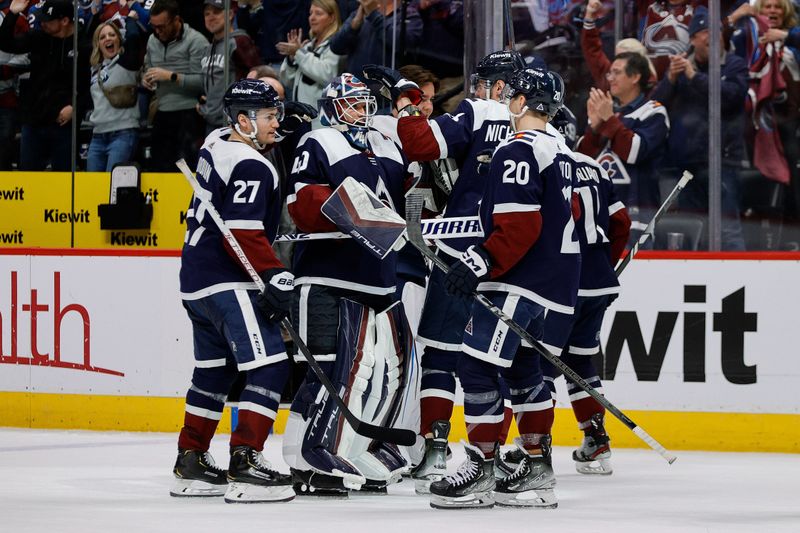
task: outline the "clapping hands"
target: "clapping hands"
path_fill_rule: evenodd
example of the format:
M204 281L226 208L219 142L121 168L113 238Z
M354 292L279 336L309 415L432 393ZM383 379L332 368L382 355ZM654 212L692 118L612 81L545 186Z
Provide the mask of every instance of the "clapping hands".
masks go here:
M297 52L308 40L302 40L302 29L295 29L289 31L287 35L287 41L277 43L276 47L280 54L293 58Z

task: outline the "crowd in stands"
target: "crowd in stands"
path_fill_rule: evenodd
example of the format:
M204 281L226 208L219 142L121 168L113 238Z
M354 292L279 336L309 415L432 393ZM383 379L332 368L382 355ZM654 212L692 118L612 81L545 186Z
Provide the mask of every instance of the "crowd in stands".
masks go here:
M73 20L74 3L66 0L0 0L0 170L70 170L72 121L78 123L79 169L108 172L117 162L136 160L146 170L171 172L180 156L193 164L205 133L224 124L220 100L229 83L244 77L264 79L287 99L315 106L321 90L338 72L360 74L365 63L393 65L420 83L431 111L442 79L463 76L464 2L457 0L232 0L227 21L224 0L80 0L78 22ZM613 46L613 1L568 2L571 11L539 13L529 6L511 3L517 25L521 12L550 19L529 21L534 28L568 24L576 37L568 44L580 60L577 77L564 71L569 93L566 101L577 118L576 149L600 160L621 188L636 229L642 230L664 198L664 184L687 170L696 176L679 200L682 209L704 213L708 206L708 169L709 15L705 0L637 0L634 34ZM721 131L722 180L723 250L747 249L740 219L772 207L777 215L800 226L800 38L798 7L790 0L722 1ZM558 48L526 45L524 32L518 32L517 46L530 62L535 53L553 67L564 59ZM755 182L765 193L767 205L747 205L741 200ZM73 107L73 34L78 33L77 106ZM463 86L462 78L449 86Z

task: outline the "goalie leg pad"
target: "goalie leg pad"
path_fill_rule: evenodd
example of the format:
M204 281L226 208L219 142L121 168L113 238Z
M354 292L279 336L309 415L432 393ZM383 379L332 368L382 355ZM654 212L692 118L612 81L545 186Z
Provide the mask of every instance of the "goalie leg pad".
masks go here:
M362 420L378 425L389 425L396 420L401 406L402 393L407 386L408 365L411 360L413 338L402 308L402 304L398 303L388 309L374 316L374 321L369 323L370 331L360 337L375 342L371 351L368 347L366 340L362 347L364 353L371 353L373 365L371 374L365 387L362 406ZM390 449L383 443L375 443L345 427L342 434L340 449L347 445L347 451L342 454L352 461L367 478L372 481L371 485L394 482L400 478L400 474L406 463L396 448Z

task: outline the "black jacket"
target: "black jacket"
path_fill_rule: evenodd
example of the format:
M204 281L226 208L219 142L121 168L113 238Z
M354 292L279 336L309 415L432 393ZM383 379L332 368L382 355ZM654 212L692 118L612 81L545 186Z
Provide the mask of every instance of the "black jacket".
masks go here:
M73 37L59 38L53 37L39 30L32 30L20 35L13 35L18 16L9 12L0 25L0 50L11 53L30 53L30 78L22 88L20 98L20 119L23 124L32 125L54 125L61 109L72 104L72 95ZM89 89L90 72L89 63L91 51L91 33L97 25L96 18L84 31L79 23L74 28L79 32L78 41L78 68L77 79L78 109L74 110L73 118L79 120L85 113L91 103Z

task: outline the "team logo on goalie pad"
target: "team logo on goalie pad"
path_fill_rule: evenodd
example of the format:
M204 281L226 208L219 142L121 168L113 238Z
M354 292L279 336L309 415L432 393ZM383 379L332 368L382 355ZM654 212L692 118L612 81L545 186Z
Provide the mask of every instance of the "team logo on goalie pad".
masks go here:
M385 205L373 192L352 177L347 177L322 206L322 213L335 224L340 231L349 235L382 260L398 244L405 230L405 220L393 210Z

